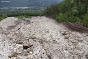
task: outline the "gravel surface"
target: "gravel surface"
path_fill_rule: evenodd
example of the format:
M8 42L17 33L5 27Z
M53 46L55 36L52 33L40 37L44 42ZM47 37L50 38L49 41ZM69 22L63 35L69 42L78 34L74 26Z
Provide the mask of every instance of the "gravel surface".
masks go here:
M36 17L26 18L20 19L13 17L9 17L0 21L0 59L88 59L88 34L86 33L82 33L75 31L68 30L70 29L66 27L61 23L58 23L53 19L43 16L38 16Z

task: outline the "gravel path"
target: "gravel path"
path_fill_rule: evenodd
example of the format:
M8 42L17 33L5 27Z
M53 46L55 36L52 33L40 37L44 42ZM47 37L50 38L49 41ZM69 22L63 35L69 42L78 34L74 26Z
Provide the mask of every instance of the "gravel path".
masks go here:
M3 19L0 23L0 59L88 59L88 34L86 33L80 33L76 31L72 31L68 29L70 28L65 27L62 23L58 23L53 19L43 16L36 16L38 17L34 17L28 18L20 19L12 17L7 17L9 18Z

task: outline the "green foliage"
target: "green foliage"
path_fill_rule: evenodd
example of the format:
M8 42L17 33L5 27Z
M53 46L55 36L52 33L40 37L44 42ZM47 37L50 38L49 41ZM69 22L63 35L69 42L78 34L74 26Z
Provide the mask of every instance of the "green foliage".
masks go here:
M9 17L16 16L41 16L41 12L31 11L13 11L15 12L11 12L7 13L8 18Z
M84 26L88 27L88 13L84 15L83 18L82 23L83 21Z
M87 14L88 8L88 0L65 0L60 3L56 5L53 5L49 7L46 9L45 10L43 14L47 16L50 16L56 19L57 21L62 22L79 22L83 23L87 28L88 26L88 12Z
M49 7L47 7L46 11L45 9L43 13L45 16L45 14L50 16L54 15L58 13L58 5L53 5Z
M54 16L57 21L62 22L66 22L68 20L63 20L67 18L66 16L65 18L65 14L59 13L59 15Z
M0 20L1 20L7 17L16 17L20 18L24 17L37 16L42 16L42 11L31 11L29 10L25 11L19 10L21 11L6 11L0 10Z
M0 21L5 18L8 16L0 16Z

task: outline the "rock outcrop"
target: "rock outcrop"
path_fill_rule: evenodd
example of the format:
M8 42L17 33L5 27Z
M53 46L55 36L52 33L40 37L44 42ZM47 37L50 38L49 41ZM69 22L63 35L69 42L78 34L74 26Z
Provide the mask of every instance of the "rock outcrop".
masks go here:
M44 16L36 16L38 17L34 17L28 18L20 19L12 17L7 17L9 18L3 19L0 23L0 59L88 59L88 34L86 33L80 33L76 31L72 31L68 29L70 28L65 27L62 23L58 23L54 20L50 18L48 18Z

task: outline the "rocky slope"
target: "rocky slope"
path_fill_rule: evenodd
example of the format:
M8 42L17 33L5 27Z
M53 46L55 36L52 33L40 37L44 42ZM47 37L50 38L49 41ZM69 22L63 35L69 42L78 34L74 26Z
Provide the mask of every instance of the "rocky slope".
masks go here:
M12 17L9 17L5 19L0 22L0 59L88 59L88 34L86 33L81 33L74 31L72 31L70 30L61 23L58 23L54 20L50 18L48 18L44 16L41 17L39 16L35 17L20 19Z

